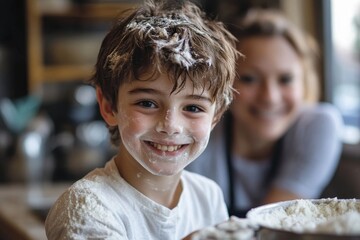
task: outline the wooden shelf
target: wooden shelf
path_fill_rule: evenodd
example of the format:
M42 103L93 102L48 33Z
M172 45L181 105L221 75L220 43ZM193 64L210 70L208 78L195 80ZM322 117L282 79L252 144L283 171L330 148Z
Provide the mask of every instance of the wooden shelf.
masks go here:
M51 82L76 80L77 79L86 80L90 78L93 70L93 66L89 65L55 65L53 66L44 66L43 69L43 77L44 81Z
M86 21L85 23L93 24L95 22L107 21L110 23L125 10L134 8L138 4L131 1L127 3L104 3L82 4L77 4L56 8L45 8L40 5L40 0L26 0L27 39L28 59L28 85L29 93L36 91L43 83L50 82L57 82L90 79L96 59L92 65L85 64L60 64L46 65L44 59L45 54L44 44L44 40L46 33L43 27L44 22L50 19L54 19L64 25L71 23L71 21Z
M103 20L111 20L125 10L133 8L137 5L129 3L103 3L101 4L84 4L71 6L71 7L58 10L45 10L41 13L44 17L61 18L79 18Z

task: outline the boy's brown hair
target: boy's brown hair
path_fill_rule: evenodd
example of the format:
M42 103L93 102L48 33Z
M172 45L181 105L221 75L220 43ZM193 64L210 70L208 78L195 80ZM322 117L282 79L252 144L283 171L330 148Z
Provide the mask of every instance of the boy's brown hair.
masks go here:
M117 104L119 87L124 83L136 80L154 80L158 74L163 73L167 74L174 84L172 92L180 91L184 86L186 81L191 81L194 87L209 90L211 98L216 104L216 119L218 119L227 108L233 97L232 87L236 72L235 66L238 53L235 46L235 38L227 31L222 23L208 18L195 4L188 1L156 1L148 0L140 7L119 18L102 42L93 76L90 80L91 84L100 88L105 98L112 105L113 111L117 111ZM112 143L118 146L120 139L118 129L114 127L109 127ZM151 71L151 79L140 79L142 73Z

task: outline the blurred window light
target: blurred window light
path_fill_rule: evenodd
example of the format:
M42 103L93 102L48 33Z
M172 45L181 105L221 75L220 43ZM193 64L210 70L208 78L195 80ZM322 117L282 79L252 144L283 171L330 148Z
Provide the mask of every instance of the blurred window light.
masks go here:
M356 127L350 126L345 126L343 133L343 142L347 144L356 144L360 142L360 129Z
M331 36L331 40L332 62L330 67L332 82L330 93L332 102L338 107L342 114L345 125L345 130L343 136L344 143L351 144L360 144L360 0L348 0L344 2L340 0L330 0Z

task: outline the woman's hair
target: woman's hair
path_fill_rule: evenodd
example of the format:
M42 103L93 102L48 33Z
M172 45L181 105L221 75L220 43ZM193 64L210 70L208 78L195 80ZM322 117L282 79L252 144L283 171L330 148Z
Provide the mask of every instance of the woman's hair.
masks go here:
M153 80L163 72L174 82L172 92L180 91L185 85L186 81L190 81L194 87L209 90L211 98L216 104L216 116L221 116L232 100L233 96L232 84L236 74L236 59L238 54L235 44L235 38L227 31L222 23L208 18L195 4L187 1L163 1L147 0L144 4L135 9L123 13L103 40L99 53L94 74L89 82L102 90L103 95L112 105L113 111L117 111L118 92L121 85L133 81ZM117 127L109 127L112 143L118 145L120 138ZM144 79L142 75L150 72L150 79Z
M318 47L316 42L313 38L287 19L280 10L272 9L250 9L244 17L237 21L233 21L229 28L233 35L237 38L239 43L244 39L248 37L265 36L281 36L292 46L302 61L304 72L304 101L310 103L314 103L318 101L320 96L319 87L319 78L316 70L318 54Z

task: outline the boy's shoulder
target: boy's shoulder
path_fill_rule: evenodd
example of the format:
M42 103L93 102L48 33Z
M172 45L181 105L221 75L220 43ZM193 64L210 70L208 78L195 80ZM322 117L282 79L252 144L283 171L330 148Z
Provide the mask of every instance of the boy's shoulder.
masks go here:
M198 182L199 181L211 184L217 184L213 180L200 174L190 171L189 171L185 169L182 173L182 179L186 179L190 181L194 181Z
M120 186L121 180L117 171L116 170L116 166L112 158L110 161L108 161L104 167L94 169L81 178L76 181L69 187L65 193L69 195L83 196L87 196L91 195L95 196L100 193L107 191L111 191L114 189L113 185Z
M219 186L216 182L209 178L204 176L197 173L191 172L187 170L183 170L182 175L182 179L184 187L188 187L190 189L194 191L199 191L204 193L208 192L212 194L219 194L217 193L222 191Z
M200 213L200 210L207 221L211 221L216 223L224 221L228 218L227 208L225 203L223 193L218 184L214 181L210 179L199 174L183 170L182 178L181 178L183 185L183 201L191 205L186 207L188 207L190 212L192 211ZM208 226L210 222L208 222Z

